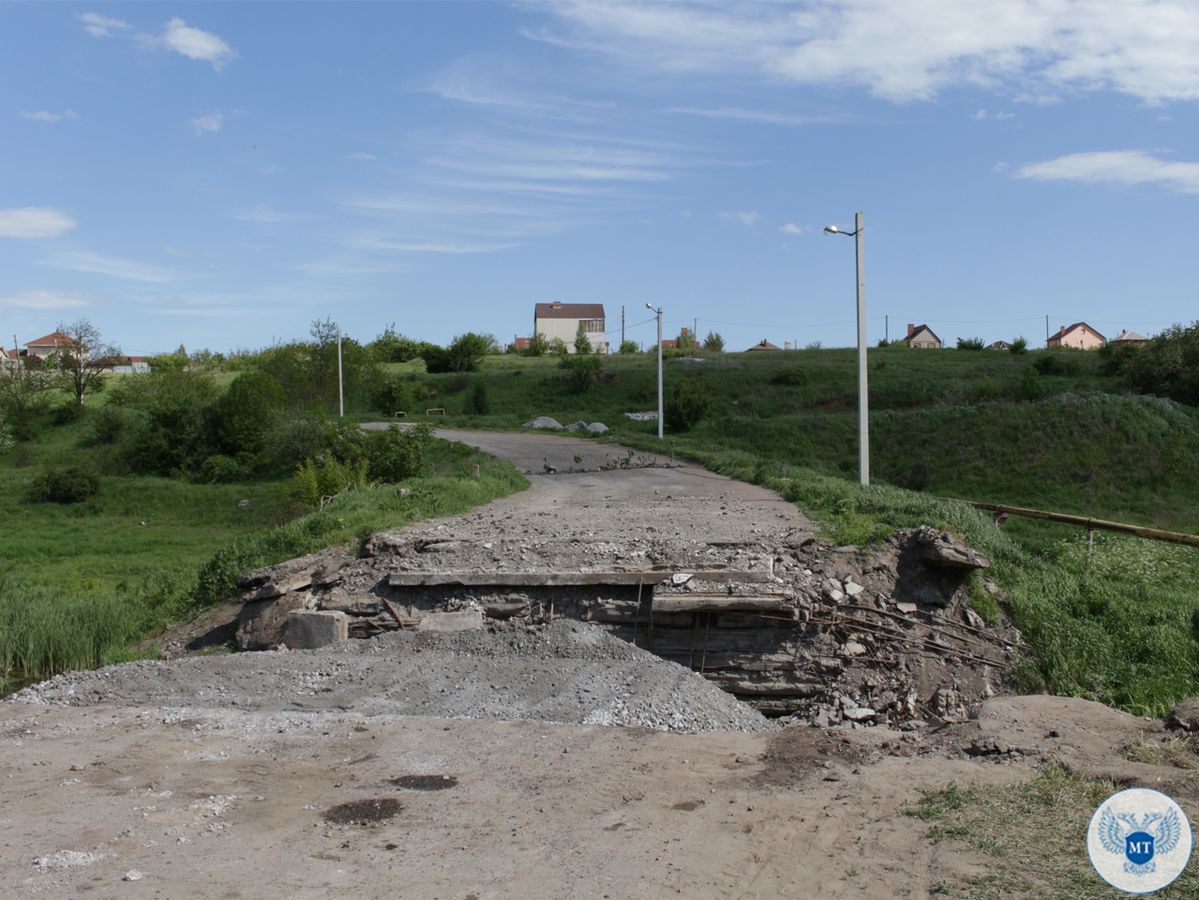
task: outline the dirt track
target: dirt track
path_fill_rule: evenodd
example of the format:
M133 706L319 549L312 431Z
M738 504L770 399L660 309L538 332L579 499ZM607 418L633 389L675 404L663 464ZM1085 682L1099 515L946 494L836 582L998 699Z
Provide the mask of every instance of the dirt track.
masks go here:
M64 897L631 897L859 897L927 896L934 885L982 870L984 862L951 841L937 846L925 839L923 826L899 812L921 787L1024 779L1043 761L1056 758L1079 770L1162 786L1190 805L1199 793L1190 774L1127 762L1120 748L1160 726L1089 703L1043 697L994 699L978 720L931 733L794 727L779 731L672 734L649 729L395 715L393 710L322 702L338 695L311 684L304 702L258 700L250 710L230 699L257 692L253 674L192 658L197 692L221 678L229 691L191 700L184 685L155 698L132 687L148 668L110 669L78 680L101 688L64 699L70 678L41 699L75 704L0 703L0 820L0 895ZM531 516L547 532L631 534L662 517L651 512L671 503L670 538L808 527L794 507L759 489L687 466L535 477L533 489L463 518L481 529L513 529L517 514ZM571 439L482 435L471 443L518 442L529 469L596 453L603 445ZM342 803L363 801L346 824L325 820ZM429 791L404 788L403 776L436 776ZM260 669L277 653L250 657ZM330 665L335 653L307 657Z

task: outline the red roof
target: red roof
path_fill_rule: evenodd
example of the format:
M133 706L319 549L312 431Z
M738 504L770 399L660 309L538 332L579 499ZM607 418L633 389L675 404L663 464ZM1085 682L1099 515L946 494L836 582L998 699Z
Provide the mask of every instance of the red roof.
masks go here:
M572 319L605 319L603 304L574 303L566 303L554 302L552 303L535 303L535 319L557 318Z
M930 327L925 324L921 324L910 329L910 334L903 339L910 345L912 339L920 335L922 331L926 330L938 344L944 344L941 340Z
M61 332L57 331L43 337L27 343L26 347L41 347L74 346L75 342L71 337Z
M757 344L747 349L747 351L781 350L778 346L771 343L764 339Z

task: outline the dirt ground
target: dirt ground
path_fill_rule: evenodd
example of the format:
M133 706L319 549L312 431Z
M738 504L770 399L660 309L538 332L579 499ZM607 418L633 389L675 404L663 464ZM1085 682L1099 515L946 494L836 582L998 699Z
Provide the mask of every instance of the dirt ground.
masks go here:
M292 676L330 671L337 652L244 654L236 664L194 656L177 663L203 674L192 683L172 675L151 686L161 662L103 669L0 706L0 896L105 897L323 898L328 896L429 898L568 897L922 897L994 865L957 842L931 843L923 824L902 812L926 788L1013 783L1053 760L1077 772L1164 789L1194 814L1199 788L1194 771L1129 762L1125 750L1162 726L1084 701L1045 697L995 697L972 720L935 729L812 728L672 733L648 728L506 719L489 706L486 718L421 715L396 714L402 708L344 702L347 685ZM518 509L540 517L545 531L587 532L604 515L632 535L647 523L629 512L659 503L677 504L668 537L720 534L732 540L761 528L801 530L811 528L794 507L765 491L719 478L697 468L649 468L534 479L534 488L475 513L480 530L509 528ZM586 440L485 436L471 442L523 458L527 470L624 453ZM377 668L389 691L417 679L421 663L399 642L397 663ZM261 687L295 680L291 693ZM582 694L587 678L570 682Z

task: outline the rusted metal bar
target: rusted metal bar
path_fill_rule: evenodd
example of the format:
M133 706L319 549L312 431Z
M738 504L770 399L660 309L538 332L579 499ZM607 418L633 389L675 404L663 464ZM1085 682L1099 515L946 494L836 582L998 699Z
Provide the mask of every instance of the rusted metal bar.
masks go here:
M1084 527L1134 535L1142 538L1165 541L1199 548L1199 535L1169 531L1125 523L1115 522L1088 517L996 504L970 502L974 508L1005 514L1065 523Z

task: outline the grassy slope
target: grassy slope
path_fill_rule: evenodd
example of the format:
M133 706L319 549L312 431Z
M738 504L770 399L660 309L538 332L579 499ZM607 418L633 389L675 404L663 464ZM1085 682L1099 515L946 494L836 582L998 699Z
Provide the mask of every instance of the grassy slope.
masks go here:
M846 350L724 355L698 365L668 361L666 381L697 380L712 400L712 413L690 433L667 436L666 447L729 475L770 486L797 503L844 542L864 542L896 528L928 522L963 535L994 559L992 574L1006 589L1009 612L1023 631L1036 659L1023 670L1025 686L1094 698L1143 714L1160 714L1179 698L1199 693L1199 553L1187 548L1100 533L1091 563L1085 560L1085 534L1077 528L1014 518L999 531L985 514L942 497L1004 502L1191 531L1199 529L1199 412L1154 398L1129 396L1099 371L1097 356L1079 353L1060 356L1072 373L1034 377L1044 397L1025 402L1026 367L1046 351L1019 357L1000 352L925 351L871 350L872 460L875 484L864 490L857 487L855 356ZM436 391L438 404L460 412L472 378L486 381L493 411L488 417L450 417L461 425L510 427L542 413L567 422L603 420L626 444L658 449L654 423L634 423L622 413L656 406L655 361L647 355L607 361L614 380L578 397L564 390L553 359L490 358L483 372L471 377L417 375ZM776 385L771 379L790 369L803 369L802 384ZM977 604L986 613L987 601L980 590Z
M432 516L453 514L528 485L510 465L437 441L431 477L406 482L412 491L402 498L389 486L346 494L320 512L307 513L288 499L288 481L205 486L157 477L103 476L99 493L84 503L66 506L23 502L32 478L49 466L95 463L106 451L79 446L89 424L83 422L46 430L37 441L16 449L0 465L0 502L9 513L0 568L0 687L6 677L19 678L120 660L140 637L229 594L236 576L245 570L350 541L364 534ZM476 481L468 477L472 461L480 463L482 477ZM251 500L249 510L237 506L241 499Z

